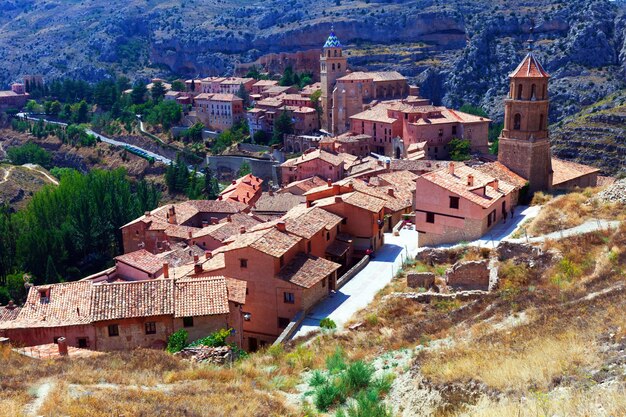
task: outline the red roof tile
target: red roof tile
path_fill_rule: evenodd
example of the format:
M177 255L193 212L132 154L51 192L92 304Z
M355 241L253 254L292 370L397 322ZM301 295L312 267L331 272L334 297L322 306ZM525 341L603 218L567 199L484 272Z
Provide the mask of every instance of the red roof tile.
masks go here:
M92 321L99 321L152 316L169 315L174 313L172 298L174 280L157 279L143 281L100 284L93 284Z
M163 260L155 255L143 249L140 250L121 255L116 257L115 260L126 264L134 268L145 272L149 274L156 274L163 266Z
M225 314L229 314L228 297L228 293L226 279L223 277L191 278L175 281L174 288L174 317L181 317L204 316L210 315Z
M529 52L523 60L513 72L508 77L515 78L523 77L528 78L546 78L550 77L549 75L543 68L532 52Z
M245 304L246 299L247 287L247 282L242 280L226 277L226 282L228 293L228 299L233 302L241 304Z
M341 267L341 265L325 259L299 253L294 259L281 269L278 275L279 278L305 288L310 288L323 279Z

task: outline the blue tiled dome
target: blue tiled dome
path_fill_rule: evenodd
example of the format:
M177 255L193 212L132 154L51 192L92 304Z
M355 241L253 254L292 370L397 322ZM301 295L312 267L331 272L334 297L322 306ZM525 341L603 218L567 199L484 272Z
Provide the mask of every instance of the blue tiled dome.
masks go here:
M333 29L331 32L329 36L324 45L324 49L325 48L343 47L342 46L339 40L335 34Z

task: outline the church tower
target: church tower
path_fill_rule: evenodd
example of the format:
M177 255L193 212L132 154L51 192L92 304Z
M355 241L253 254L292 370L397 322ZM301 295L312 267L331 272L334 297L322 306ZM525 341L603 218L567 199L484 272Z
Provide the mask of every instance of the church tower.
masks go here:
M549 190L552 185L552 170L550 144L548 133L548 113L549 109L548 82L550 77L535 57L532 51L532 40L530 40L528 54L515 70L509 75L510 83L510 89L508 97L505 101L504 128L499 139L498 161L516 173L529 181L530 191Z
M332 96L333 91L337 79L345 75L347 70L347 58L343 57L342 46L332 28L331 32L323 47L320 58L321 103L322 111L322 121L321 119L322 128L328 131L332 131L332 107L333 109Z

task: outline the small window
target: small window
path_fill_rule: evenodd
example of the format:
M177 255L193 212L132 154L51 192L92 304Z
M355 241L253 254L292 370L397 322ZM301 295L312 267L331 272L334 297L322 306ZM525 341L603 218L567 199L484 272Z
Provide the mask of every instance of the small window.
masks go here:
M322 281L322 287L326 287L326 279L328 278L324 278Z
M457 126L452 126L452 134L455 135L457 134Z
M453 209L459 209L459 197L455 197L451 196L450 199L450 208Z
M288 318L282 317L278 317L278 327L282 329L286 328L289 324L291 320Z
M295 297L294 293L286 292L284 292L284 303L293 304L295 303Z
M280 266L281 267L285 266L284 265L284 256L280 256L279 260Z
M247 268L248 264L247 263L247 259L240 259L240 267L243 268Z
M79 349L80 348L87 348L89 347L89 343L88 338L78 338L77 340Z
M431 212L427 212L426 215L426 222L429 223L435 223L435 214Z
M154 322L146 322L145 325L145 334L156 334L156 323Z
M186 328L192 327L194 326L194 322L193 317L183 317L183 326Z
M438 132L438 134L441 138L443 135L443 130L441 127Z
M113 324L108 326L108 333L109 337L114 337L119 336L119 327L117 324Z
M326 240L329 241L330 239L330 233L328 230L326 233Z

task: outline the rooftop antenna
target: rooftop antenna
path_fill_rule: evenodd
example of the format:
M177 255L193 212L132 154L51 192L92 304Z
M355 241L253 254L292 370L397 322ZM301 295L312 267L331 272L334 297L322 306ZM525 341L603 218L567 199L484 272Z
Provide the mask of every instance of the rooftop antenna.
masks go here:
M532 52L533 48L534 40L533 36L534 32L534 28L535 24L534 19L531 19L530 24L530 33L529 37L527 41L527 48L529 52Z

